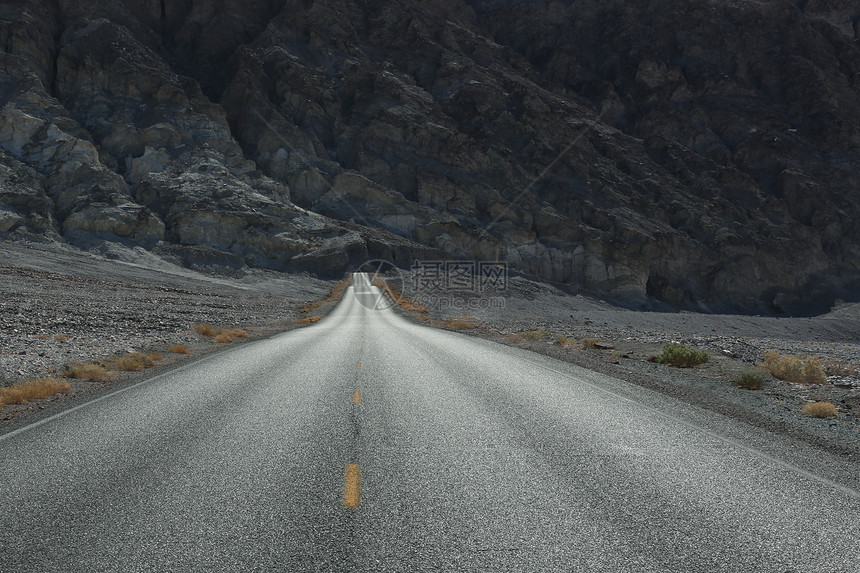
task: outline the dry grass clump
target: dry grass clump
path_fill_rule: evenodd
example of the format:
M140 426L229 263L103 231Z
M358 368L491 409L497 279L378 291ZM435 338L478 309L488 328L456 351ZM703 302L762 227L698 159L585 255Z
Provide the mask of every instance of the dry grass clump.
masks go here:
M815 357L798 355L781 355L778 351L764 351L764 362L757 365L778 379L801 384L822 384L826 382L826 374L819 358Z
M213 342L220 343L230 343L239 338L248 338L249 334L245 330L237 328L229 330L220 330L216 335Z
M303 325L314 324L320 321L323 317L316 315L307 316L302 318L295 321L295 324L299 325Z
M205 336L212 337L214 342L219 343L229 343L234 341L238 338L249 338L248 332L240 328L226 329L217 329L206 323L198 323L193 326L194 330L200 334Z
M69 382L65 380L54 378L46 378L42 379L29 380L9 387L4 387L0 388L0 407L7 404L23 403L29 400L44 398L62 392L69 390L71 386Z
M64 334L58 334L53 336L53 341L63 342L67 341L69 338L69 336Z
M760 370L748 369L739 374L733 381L735 386L746 389L761 389L764 385L765 379L763 374Z
M132 352L122 356L111 359L108 364L111 369L126 371L136 371L148 368L154 366L155 361L150 355L137 352Z
M600 338L586 337L581 340L581 345L582 343L583 348L595 349L597 344L600 342Z
M190 354L190 351L187 346L180 344L175 344L170 346L168 350L169 352L177 354Z
M100 365L92 363L84 364L72 363L62 375L66 377L76 379L83 379L100 382L108 380L110 376L104 367Z
M823 402L815 402L807 403L803 408L801 412L809 416L817 418L826 418L834 416L837 414L837 410L834 404L821 401Z
M163 354L156 352L145 353L135 352L130 352L128 354L110 359L107 364L107 367L114 370L129 371L136 371L153 367L156 362L163 359Z
M207 323L197 323L193 325L193 329L199 334L206 336L213 336L217 335L218 331L211 325Z
M705 363L710 360L710 356L707 352L682 344L668 344L663 347L663 352L656 357L656 362L663 364L667 364L678 367L694 367Z

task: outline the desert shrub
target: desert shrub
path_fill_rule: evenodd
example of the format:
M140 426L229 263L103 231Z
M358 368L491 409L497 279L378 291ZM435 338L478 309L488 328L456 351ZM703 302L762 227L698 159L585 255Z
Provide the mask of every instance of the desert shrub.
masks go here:
M194 324L194 330L200 334L205 336L214 337L213 341L217 343L228 343L232 342L237 338L248 338L249 336L248 332L240 328L228 329L217 329L206 323Z
M313 324L320 321L323 317L316 315L312 315L296 320L294 324L300 325L304 325Z
M656 362L679 367L694 367L705 363L709 361L710 357L707 352L682 344L668 344L663 347L662 353L656 357Z
M213 336L217 335L217 331L214 327L207 323L198 323L193 325L193 329L199 334L206 336Z
M812 402L807 404L802 408L802 413L812 417L821 418L826 418L834 416L837 414L837 410L834 404L827 402Z
M584 348L594 349L600 341L600 338L586 337L581 340L581 343Z
M108 380L109 376L105 368L100 365L91 363L85 364L78 364L74 363L69 365L68 369L63 374L64 376L75 379L84 379L94 381L103 381Z
M190 352L187 346L180 344L175 344L170 346L168 350L169 352L177 354L189 354Z
M249 334L243 329L235 328L236 329L226 330L226 329L218 331L214 339L214 342L219 343L231 343L237 338L248 338Z
M70 336L63 334L58 334L53 336L53 340L60 342L64 342L68 340Z
M235 336L234 336L228 332L220 332L214 337L213 341L216 343L230 343L235 340Z
M822 384L826 382L826 376L820 360L816 357L793 355L782 355L776 351L764 351L764 362L760 363L760 367L778 379L801 384Z
M747 389L759 389L763 387L765 380L763 373L760 370L748 369L739 374L733 381L736 386Z
M109 367L116 370L129 371L135 371L140 370L154 366L154 361L149 355L137 352L132 352L122 356L111 359L109 363Z
M154 362L160 361L163 360L163 356L161 353L157 352L151 352L147 354L147 357Z
M6 404L24 403L32 399L38 399L69 390L71 386L68 381L55 378L46 378L42 379L29 380L9 387L4 387L0 388L0 407Z

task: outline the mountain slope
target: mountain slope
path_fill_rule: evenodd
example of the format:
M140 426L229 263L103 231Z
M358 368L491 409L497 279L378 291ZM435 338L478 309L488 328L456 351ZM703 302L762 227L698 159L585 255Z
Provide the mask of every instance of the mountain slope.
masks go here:
M856 28L860 10L847 2L601 2L329 1L88 2L41 0L2 5L2 76L0 232L41 234L89 245L95 238L120 239L162 250L168 244L203 247L245 263L280 269L313 267L335 272L370 255L396 259L403 265L422 255L505 260L522 272L599 291L632 302L655 298L684 306L774 309L856 294L860 269L860 232L855 224L860 206L860 56Z

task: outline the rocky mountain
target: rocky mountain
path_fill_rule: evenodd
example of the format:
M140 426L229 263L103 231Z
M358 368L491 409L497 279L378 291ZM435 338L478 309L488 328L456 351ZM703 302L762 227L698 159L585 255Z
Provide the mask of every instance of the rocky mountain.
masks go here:
M595 291L635 304L655 300L702 309L740 308L779 311L839 297L856 298L860 289L860 4L854 0L667 1L371 0L6 0L0 4L0 230L6 238L37 237L90 247L100 241L123 241L185 260L338 273L373 256L407 265L415 258L501 259L522 273Z

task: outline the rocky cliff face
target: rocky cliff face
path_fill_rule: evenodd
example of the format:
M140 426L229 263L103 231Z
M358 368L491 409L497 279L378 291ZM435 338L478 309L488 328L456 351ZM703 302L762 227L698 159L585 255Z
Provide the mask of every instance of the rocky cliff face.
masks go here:
M725 304L766 309L857 293L860 260L860 79L859 6L849 1L704 2L700 0L521 2L444 0L383 2L251 0L122 1L35 0L0 3L0 233L90 244L95 240L121 240L151 248L180 249L276 269L311 268L337 272L367 257L381 256L403 263L426 255L505 260L522 272L636 301L651 297L682 305L716 309Z

